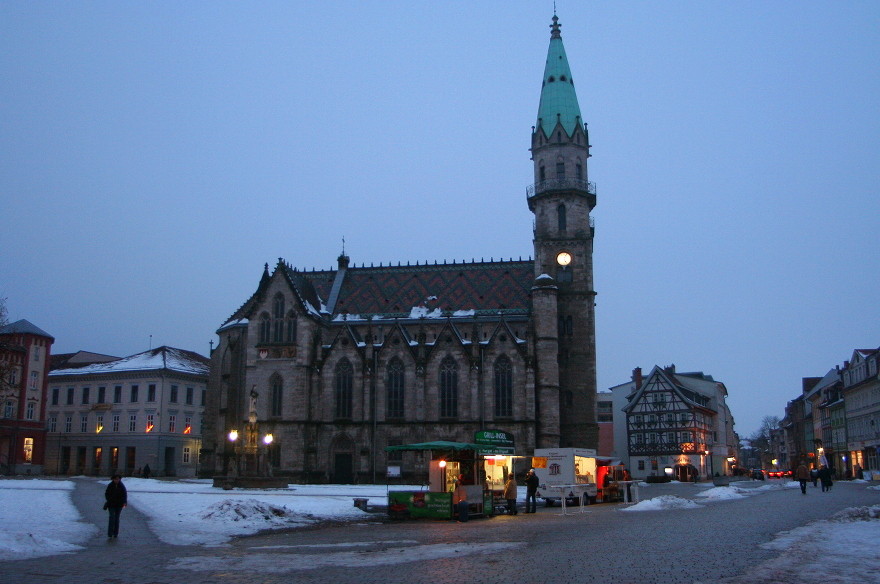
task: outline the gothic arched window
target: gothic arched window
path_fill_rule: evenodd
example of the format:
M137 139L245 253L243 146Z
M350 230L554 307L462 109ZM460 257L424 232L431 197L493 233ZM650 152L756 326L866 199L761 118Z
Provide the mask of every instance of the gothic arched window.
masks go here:
M439 372L440 398L440 418L454 418L458 416L457 406L458 390L457 392L458 372L457 365L452 357L447 357L441 362Z
M283 295L279 293L273 298L273 341L277 343L283 342L284 338L284 315L285 301Z
M281 377L277 374L274 374L270 379L270 416L282 416L283 392L283 382Z
M565 231L567 227L567 212L566 207L563 203L557 206L558 229L561 231Z
M386 403L386 416L389 418L403 418L405 402L404 393L404 366L400 359L394 357L389 364L387 370Z
M347 359L342 359L335 368L335 418L349 419L352 415L352 403L353 369L350 363Z
M294 344L296 341L296 315L292 310L287 313L286 322L286 333L285 342L288 344Z
M496 417L511 417L513 414L513 383L512 366L509 358L505 356L501 356L495 363L494 372L494 384L495 402L494 411Z
M556 165L556 178L559 179L564 179L565 177L565 163L563 162L557 162Z
M263 312L260 317L259 332L259 343L266 343L270 342L271 338L271 325L269 313Z

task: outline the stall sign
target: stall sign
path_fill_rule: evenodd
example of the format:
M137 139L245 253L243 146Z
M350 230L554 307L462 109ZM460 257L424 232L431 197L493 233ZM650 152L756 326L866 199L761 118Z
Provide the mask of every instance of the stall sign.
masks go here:
M474 435L474 442L480 445L480 452L484 454L493 454L512 455L515 453L514 444L514 438L512 434L504 431L496 430L485 430L483 431L476 431Z
M389 491L388 496L389 514L394 517L431 518L450 518L452 514L452 493L447 492L411 491Z

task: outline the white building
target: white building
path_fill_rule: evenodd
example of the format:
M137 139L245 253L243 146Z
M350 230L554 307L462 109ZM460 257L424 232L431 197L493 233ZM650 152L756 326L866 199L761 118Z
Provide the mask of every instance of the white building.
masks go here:
M207 358L193 352L164 346L114 361L75 368L56 369L49 373L46 467L47 473L102 475L136 473L148 465L153 476L196 476L201 441L201 429L209 367Z

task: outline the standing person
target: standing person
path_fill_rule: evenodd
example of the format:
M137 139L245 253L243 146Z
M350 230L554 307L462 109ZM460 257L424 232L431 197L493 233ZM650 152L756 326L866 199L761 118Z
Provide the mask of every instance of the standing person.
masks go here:
M143 468L142 475L143 473L143 478L149 478L151 473L151 470L149 464L146 464Z
M518 511L516 506L517 492L518 485L517 484L514 473L510 473L509 475L503 491L503 498L506 499L507 505L507 513L511 515L517 515Z
M803 462L796 468L795 474L795 479L799 481L802 494L806 494L806 487L807 481L811 478L809 470Z
M525 513L536 513L537 501L536 495L539 483L539 479L535 473L534 469L530 469L527 474L526 479L527 494L526 501L526 508Z
M123 508L127 506L127 492L126 488L122 482L120 474L115 474L111 477L111 481L107 486L105 493L105 500L104 509L109 511L108 538L114 538L118 537L120 515Z
M812 468L814 469L810 469L810 481L811 479L814 487L814 488L817 487L817 483L819 474L818 473L818 469Z
M455 487L453 491L453 506L457 513L458 517L457 521L461 523L468 521L468 510L467 491L461 479L456 480Z
M833 483L830 469L826 465L822 465L818 472L818 477L821 483L822 492L830 491Z

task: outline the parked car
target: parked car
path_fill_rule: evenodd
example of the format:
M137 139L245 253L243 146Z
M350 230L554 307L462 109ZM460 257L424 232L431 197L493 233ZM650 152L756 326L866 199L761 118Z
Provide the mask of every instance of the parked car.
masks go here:
M761 469L753 469L751 472L750 477L755 480L765 480L765 474L763 470Z

